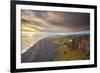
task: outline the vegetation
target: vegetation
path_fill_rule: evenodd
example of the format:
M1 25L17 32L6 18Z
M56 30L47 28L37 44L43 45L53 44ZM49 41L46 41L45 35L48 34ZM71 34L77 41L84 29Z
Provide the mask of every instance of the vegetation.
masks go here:
M80 36L76 37L72 36L68 37L63 37L55 38L57 39L53 40L53 43L55 43L59 45L59 47L57 51L58 51L58 52L54 60L58 61L67 60L80 60L89 59L90 55L89 56L90 52L90 47L89 46L91 45L87 44L89 45L85 45L84 46L84 42L81 42L77 43L79 42L74 42L75 40L79 40L84 41L82 40L87 40L85 43L88 42L89 42L89 35L83 35L85 36ZM83 44L84 48L79 48L77 47L76 49L75 44L80 45L82 46ZM88 51L87 49L88 46Z

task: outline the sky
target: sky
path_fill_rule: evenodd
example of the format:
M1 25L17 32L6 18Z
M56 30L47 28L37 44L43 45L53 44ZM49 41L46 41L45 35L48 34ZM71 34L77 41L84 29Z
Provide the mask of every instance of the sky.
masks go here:
M33 45L38 41L47 37L49 37L59 35L70 35L85 34L89 34L90 32L90 15L87 13L83 13L67 12L62 12L46 11L42 11L26 10L21 10L21 27L22 33L21 31L22 35L22 53L26 52L30 47L31 46Z
M37 11L33 10L21 10L21 19L22 31L35 32L48 32L46 33L51 32L55 33L59 32L63 32L65 33L69 32L73 32L88 31L86 32L90 31L90 14L88 13L81 13L77 12L79 13L71 12L60 12L56 11L58 12L54 11L39 11L35 10Z

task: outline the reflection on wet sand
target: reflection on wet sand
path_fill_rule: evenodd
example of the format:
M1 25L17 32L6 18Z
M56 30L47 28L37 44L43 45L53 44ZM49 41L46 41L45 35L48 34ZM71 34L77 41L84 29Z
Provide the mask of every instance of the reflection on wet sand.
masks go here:
M28 33L30 34L27 33L26 34L22 34L22 53L24 53L32 46L38 41L46 37L46 34L45 36L39 35L38 34L32 35L32 33Z

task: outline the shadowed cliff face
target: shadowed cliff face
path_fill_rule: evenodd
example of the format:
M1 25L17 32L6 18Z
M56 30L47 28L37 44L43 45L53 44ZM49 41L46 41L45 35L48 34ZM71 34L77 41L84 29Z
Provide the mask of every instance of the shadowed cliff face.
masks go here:
M58 45L55 44L50 41L51 40L45 39L43 39L39 41L28 50L27 52L23 53L21 57L22 57L22 62L36 62L49 61L53 61L54 58L57 53L57 51Z
M21 55L21 62L40 62L55 61L61 61L76 60L85 60L90 58L90 49L89 45L90 46L89 41L90 37L89 34L85 34L87 35L78 35L62 36L54 36L50 37L40 40L36 43L30 48L27 50L29 51L27 51Z

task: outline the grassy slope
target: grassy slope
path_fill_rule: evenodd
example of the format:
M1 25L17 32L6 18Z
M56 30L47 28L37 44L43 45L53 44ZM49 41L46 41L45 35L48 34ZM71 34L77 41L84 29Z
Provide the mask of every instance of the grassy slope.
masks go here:
M54 60L58 61L67 60L82 60L86 58L87 57L86 54L81 51L77 49L73 49L69 47L68 46L69 43L70 45L71 41L69 41L73 38L69 38L61 37L62 38L55 39L53 42L60 45L60 47L58 49L58 53L55 58Z

